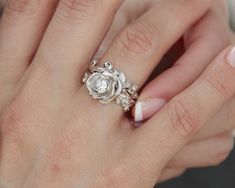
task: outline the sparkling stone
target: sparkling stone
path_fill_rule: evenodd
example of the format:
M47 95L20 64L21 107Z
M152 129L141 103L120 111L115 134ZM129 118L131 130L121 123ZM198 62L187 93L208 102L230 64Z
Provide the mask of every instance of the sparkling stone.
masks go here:
M107 91L108 85L108 81L106 80L107 79L101 78L97 80L96 83L96 87L98 92L101 93L105 93Z

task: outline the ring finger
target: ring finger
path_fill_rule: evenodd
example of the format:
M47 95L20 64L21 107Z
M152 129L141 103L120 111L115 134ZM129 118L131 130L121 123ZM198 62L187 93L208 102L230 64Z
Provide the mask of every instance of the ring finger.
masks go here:
M144 83L154 68L169 48L182 36L186 29L196 22L207 10L211 2L210 0L204 1L193 0L189 1L185 0L181 1L164 0L166 1L159 1L158 5L151 9L133 23L125 28L115 39L105 54L101 59L100 62L111 61L115 68L122 70L124 70L130 80L135 82L140 85ZM101 109L99 106L99 111L95 108L94 104L86 106L91 106L92 110L96 110L106 116L108 111L111 119L117 118L119 119L122 114L121 108L116 106L110 105ZM88 95L85 87L82 87L83 92L80 92L79 97ZM84 101L89 105L90 98L87 97Z

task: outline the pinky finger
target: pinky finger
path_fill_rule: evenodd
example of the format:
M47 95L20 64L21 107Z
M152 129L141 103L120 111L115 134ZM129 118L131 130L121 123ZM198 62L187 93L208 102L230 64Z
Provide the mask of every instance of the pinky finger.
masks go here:
M175 178L179 177L184 174L184 172L187 170L184 168L167 168L165 169L164 169L158 181L158 183L159 183Z
M168 168L195 168L212 166L216 166L218 165L226 159L231 152L234 146L234 140L233 136L230 132L224 134L218 135L208 139L203 140L190 143L187 145L176 155L174 157L168 164Z

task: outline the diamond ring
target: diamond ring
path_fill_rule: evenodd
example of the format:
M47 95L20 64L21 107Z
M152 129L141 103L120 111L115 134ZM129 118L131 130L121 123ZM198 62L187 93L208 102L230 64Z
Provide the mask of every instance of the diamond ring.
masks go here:
M108 104L114 101L122 106L125 112L129 111L131 107L135 104L138 97L138 86L135 84L127 80L123 72L119 71L120 70L115 70L110 62L106 62L103 67L98 66L98 61L94 60L93 60L89 68L89 71L84 75L83 80L91 96L95 99L99 100L100 103L104 104Z

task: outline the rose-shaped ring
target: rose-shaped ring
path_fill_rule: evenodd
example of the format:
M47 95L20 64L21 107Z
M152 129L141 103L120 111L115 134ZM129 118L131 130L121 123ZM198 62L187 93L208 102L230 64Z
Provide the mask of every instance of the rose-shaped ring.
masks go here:
M135 104L138 97L138 86L135 84L131 82L126 80L124 73L118 70L115 70L110 62L106 62L103 67L99 67L96 60L93 60L89 68L89 71L84 75L83 80L91 96L95 99L99 100L100 103L104 104L108 104L111 102L115 101L122 106L125 112L129 111L131 107Z

